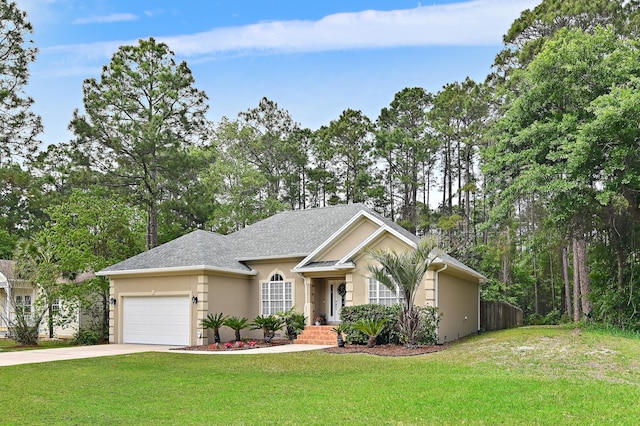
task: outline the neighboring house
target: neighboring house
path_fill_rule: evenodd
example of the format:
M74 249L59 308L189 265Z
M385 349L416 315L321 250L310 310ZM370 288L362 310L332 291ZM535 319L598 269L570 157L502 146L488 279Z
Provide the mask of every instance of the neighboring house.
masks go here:
M14 261L8 260L0 259L0 337L7 337L10 333L10 324L16 319L16 310L20 309L28 313L34 314L38 292L28 283L22 280L15 279L13 271L14 269ZM54 337L63 338L72 338L78 329L80 324L85 325L86 319L80 312L76 314L73 314L69 322L64 327L58 326L54 326ZM40 325L39 334L42 337L49 337L47 317L46 314ZM52 309L55 311L65 309L63 304L59 299L53 302ZM94 276L93 274L83 274L79 280L86 279ZM63 314L68 314L68 312L63 312Z
M201 327L201 320L211 313L220 313L252 319L259 315L275 314L293 307L304 313L310 326L314 317L324 314L329 323L340 322L340 307L373 303L392 304L399 302L397 296L381 284L369 278L367 267L370 260L362 251L370 247L403 250L415 248L419 238L360 203L322 208L282 212L227 236L198 230L102 270L97 274L110 277L110 342L185 345L199 345L208 343L207 330ZM448 255L441 255L433 263L416 296L415 304L436 306L443 315L439 330L439 341L446 342L477 332L479 328L480 285L486 278ZM223 340L232 340L233 332L223 327ZM243 331L244 336L261 337L261 332Z

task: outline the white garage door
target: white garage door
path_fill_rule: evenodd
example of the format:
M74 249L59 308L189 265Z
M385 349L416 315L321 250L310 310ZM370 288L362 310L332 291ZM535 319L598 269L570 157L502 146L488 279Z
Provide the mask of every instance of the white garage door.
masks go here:
M188 296L179 296L159 297L125 297L123 301L123 343L179 345L189 345L189 330L190 326L189 315L190 304Z

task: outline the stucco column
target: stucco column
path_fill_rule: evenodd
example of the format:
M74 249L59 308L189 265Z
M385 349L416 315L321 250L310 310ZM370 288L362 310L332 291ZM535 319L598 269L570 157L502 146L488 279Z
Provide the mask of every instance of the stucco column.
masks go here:
M196 326L196 345L203 345L208 343L207 329L202 327L201 322L207 317L208 309L208 276L204 275L198 276L197 295L198 300L196 309L197 309L196 319L197 323Z
M424 279L425 293L425 302L426 306L430 306L435 307L436 303L435 286L436 288L435 271L431 269L426 272Z
M115 319L116 311L115 313L116 305L112 304L110 300L115 299L115 288L113 280L110 279L108 303L109 305L109 343L116 343L116 339L115 332L116 328Z
M311 316L312 309L311 296L311 278L307 277L303 277L304 285L304 302L303 313L306 319L307 325L311 325L312 321Z
M353 275L354 274L350 273L345 275L346 294L345 295L345 306L353 306L353 296L354 288L353 279Z

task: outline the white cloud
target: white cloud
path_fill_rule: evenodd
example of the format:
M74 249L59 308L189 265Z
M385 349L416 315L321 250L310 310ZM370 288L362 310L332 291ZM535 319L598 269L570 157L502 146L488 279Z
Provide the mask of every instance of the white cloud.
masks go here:
M502 36L521 11L536 4L540 0L477 0L467 2L391 11L377 11L371 10L354 13L340 13L327 16L317 21L280 21L260 23L241 27L219 28L197 34L176 36L162 39L177 53L187 56L245 51L297 52L411 46L442 45L500 45Z
M114 14L100 16L93 16L82 18L78 18L73 21L73 24L82 24L105 23L123 22L130 21L134 21L138 19L137 15L129 13L118 13Z
M541 0L473 0L467 2L428 6L421 6L411 9L384 11L367 10L362 12L333 14L316 21L298 20L264 22L243 26L217 28L199 33L156 38L160 41L167 43L177 55L191 57L258 52L266 53L311 52L337 50L385 48L412 46L454 46L499 45L510 25L520 14L525 9L534 7ZM137 44L137 40L129 41L118 40L100 43L69 45L43 49L42 53L66 52L75 55L84 55L89 59L98 56L109 57L122 44Z

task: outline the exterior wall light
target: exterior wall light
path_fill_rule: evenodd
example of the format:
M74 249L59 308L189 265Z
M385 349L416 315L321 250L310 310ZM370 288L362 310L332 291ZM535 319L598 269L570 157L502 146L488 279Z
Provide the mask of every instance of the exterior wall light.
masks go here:
M114 297L110 297L109 302L112 305L116 305L117 301L118 300Z
M192 296L192 298L191 299L193 304L197 304L198 302L198 297L196 296Z

